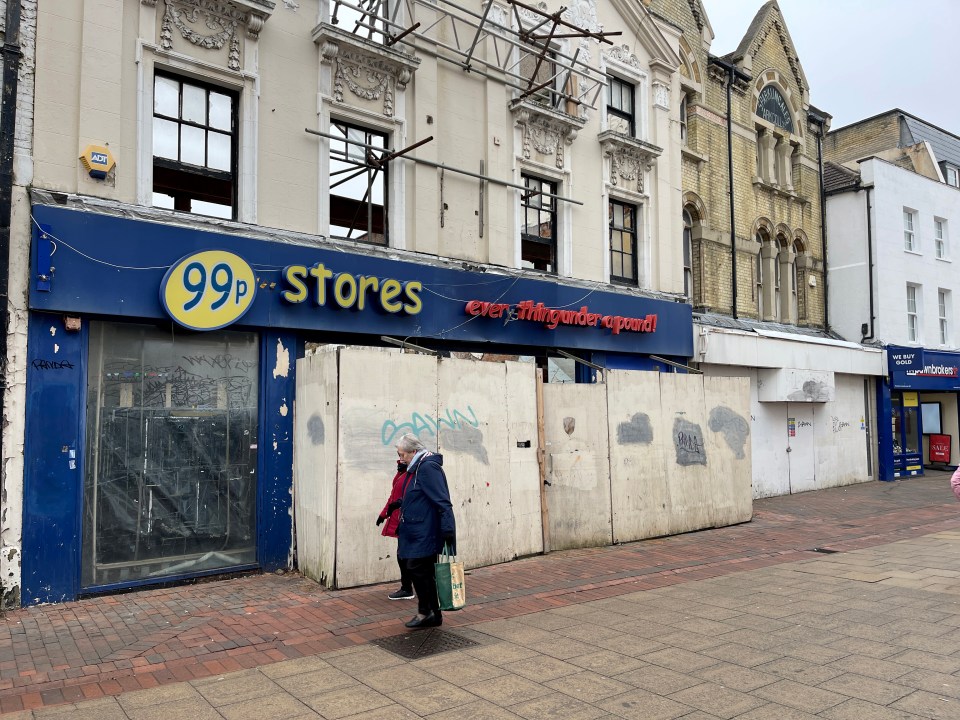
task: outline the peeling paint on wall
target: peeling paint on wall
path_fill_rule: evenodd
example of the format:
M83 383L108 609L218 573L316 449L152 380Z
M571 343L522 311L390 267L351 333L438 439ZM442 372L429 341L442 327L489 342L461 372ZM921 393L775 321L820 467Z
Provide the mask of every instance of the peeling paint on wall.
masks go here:
M617 442L622 445L627 444L648 444L652 442L653 438L653 432L649 416L644 413L636 413L631 417L630 421L619 423L617 429Z
M750 431L749 424L744 418L726 406L716 406L710 412L708 426L711 431L722 433L726 443L733 451L737 459L745 458L744 446Z
M277 339L277 354L276 363L273 372L273 378L276 379L280 377L287 378L289 374L290 366L290 356L289 352L284 346L281 339Z
M686 466L697 464L706 465L707 461L702 429L699 425L677 417L674 421L673 437L676 453L676 464Z
M317 446L323 444L325 439L324 430L324 425L323 420L319 413L313 413L307 422L307 431L312 445Z
M286 417L288 413L288 407L286 403L285 402L280 406L279 410L280 414L282 417Z

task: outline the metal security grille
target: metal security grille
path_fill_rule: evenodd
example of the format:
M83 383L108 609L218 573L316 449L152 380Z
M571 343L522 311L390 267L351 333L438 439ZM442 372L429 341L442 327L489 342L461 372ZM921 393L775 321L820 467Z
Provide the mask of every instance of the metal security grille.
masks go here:
M441 653L476 646L480 643L451 632L438 629L430 629L424 631L385 638L373 641L375 645L407 659L417 659Z

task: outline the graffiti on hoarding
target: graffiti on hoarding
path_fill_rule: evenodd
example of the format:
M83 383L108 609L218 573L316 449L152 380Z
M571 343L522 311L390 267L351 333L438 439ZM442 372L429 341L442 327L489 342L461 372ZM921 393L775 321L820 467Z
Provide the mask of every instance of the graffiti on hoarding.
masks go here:
M439 416L435 418L429 414L415 412L411 414L409 421L399 423L390 419L383 422L381 429L381 441L384 446L389 446L397 436L408 432L414 435L418 436L425 431L432 435L436 435L439 429L461 430L468 426L475 428L479 428L479 422L472 407L468 405L466 409L469 417L458 409L447 409L445 416Z

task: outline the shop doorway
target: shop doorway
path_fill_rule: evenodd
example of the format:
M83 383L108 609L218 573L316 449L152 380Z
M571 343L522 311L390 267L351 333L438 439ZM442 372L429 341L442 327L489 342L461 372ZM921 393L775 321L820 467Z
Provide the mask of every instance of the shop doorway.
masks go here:
M815 446L815 407L811 404L787 403L788 423L787 451L790 493L796 493L817 489Z
M256 562L256 521L259 342L256 333L219 331L199 335L140 325L94 322L90 329L86 419L87 456L84 464L82 586L85 590L251 565Z
M922 424L919 402L919 394L915 392L895 392L891 396L891 418L893 443L894 477L917 476L923 475L923 463L921 450Z

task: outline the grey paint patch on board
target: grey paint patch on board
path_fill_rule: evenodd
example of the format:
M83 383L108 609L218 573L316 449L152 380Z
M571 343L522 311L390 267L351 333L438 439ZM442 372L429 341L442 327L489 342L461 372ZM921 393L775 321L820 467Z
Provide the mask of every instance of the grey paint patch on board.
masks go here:
M311 443L316 446L324 443L325 436L324 429L324 424L321 417L318 413L314 413L307 421L307 430Z
M469 425L463 425L457 430L441 429L440 444L444 451L449 450L466 454L472 456L485 465L489 465L489 457L483 442L483 434L480 430Z
M803 383L801 390L796 390L789 394L787 398L789 401L802 402L825 402L833 399L834 389L832 386L820 381L808 380Z
M622 445L625 444L648 444L652 442L653 438L653 432L649 417L646 413L636 413L631 417L630 421L619 423L617 429L617 442Z
M678 465L685 466L698 464L706 465L707 461L702 429L699 425L680 418L676 418L673 427L673 437L676 453L676 461Z
M575 418L571 417L565 417L563 420L563 426L565 433L569 436L571 436L575 430L576 422Z
M737 459L745 458L744 446L750 431L749 424L744 418L726 406L716 406L710 412L708 427L714 432L722 433L726 443L735 454Z

